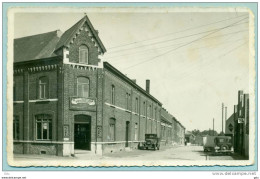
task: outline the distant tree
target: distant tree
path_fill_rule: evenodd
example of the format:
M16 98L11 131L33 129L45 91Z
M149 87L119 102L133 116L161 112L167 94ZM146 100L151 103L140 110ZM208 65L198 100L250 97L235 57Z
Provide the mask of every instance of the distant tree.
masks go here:
M192 134L196 136L201 136L212 135L210 136L214 135L217 136L218 135L217 131L214 130L214 133L213 130L207 130L201 131L197 129L195 129L191 131Z

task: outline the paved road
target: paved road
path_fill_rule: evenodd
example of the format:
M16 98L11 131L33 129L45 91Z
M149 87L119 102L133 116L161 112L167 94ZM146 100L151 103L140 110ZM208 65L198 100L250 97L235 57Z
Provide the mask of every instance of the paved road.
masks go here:
M151 150L137 150L120 152L116 153L106 154L104 156L100 156L94 155L89 152L81 153L75 155L77 156L73 157L66 157L67 160L93 160L91 159L100 160L112 159L115 160L123 160L121 159L131 160L182 160L186 161L191 160L239 160L244 159L238 156L222 156L224 155L214 156L210 155L203 152L203 147L201 146L177 146L179 147L164 148L155 151ZM15 160L21 161L32 160L45 160L43 161L50 160L64 160L64 157L53 156L43 155L15 155Z

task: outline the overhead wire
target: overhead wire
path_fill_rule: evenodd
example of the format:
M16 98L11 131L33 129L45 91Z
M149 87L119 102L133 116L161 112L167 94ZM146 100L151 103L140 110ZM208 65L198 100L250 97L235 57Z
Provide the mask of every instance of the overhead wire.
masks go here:
M140 65L147 62L155 59L159 57L170 53L178 49L186 46L202 39L222 30L227 28L240 22L246 19L245 17L244 19L242 19L234 23L224 27L220 28L217 30L215 30L215 31L203 36L203 37L198 38L189 42L184 44L184 45L179 46L176 48L170 50L164 53L158 55L154 57L150 58L146 60L133 65L126 68L123 70L127 70L134 67L138 65Z
M214 31L220 28L216 28L214 29L213 29L206 31L201 32L187 35L179 37L173 38L174 39L169 39L157 42L154 42L149 44L141 45L125 49L115 50L117 51L112 51L108 52L111 54L120 52L118 53L121 53L123 51L125 51L135 49L142 47L148 46L161 44L167 42L169 42L182 39L185 38L199 35ZM245 23L249 23L248 22L244 22L240 24L236 24L232 25L232 27L235 26L240 25ZM245 20L244 18L243 20Z
M248 15L240 15L242 16L238 16L227 19L222 19L224 20L217 21L210 23L197 26L190 28L185 29L171 33L166 34L166 35L154 37L154 38L147 39L139 41L137 41L129 43L123 44L116 46L114 46L107 49L109 49L120 48L126 46L132 45L138 43L152 40L168 36L173 34L177 34L182 32L186 32L187 31L196 29L207 26L214 24L220 23L221 22L228 21L232 19L235 19L246 16Z

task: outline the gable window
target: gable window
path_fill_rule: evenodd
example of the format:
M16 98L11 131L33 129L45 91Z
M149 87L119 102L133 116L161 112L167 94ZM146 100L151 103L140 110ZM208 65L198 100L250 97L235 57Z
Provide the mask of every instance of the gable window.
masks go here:
M89 79L85 77L78 77L77 80L77 96L80 97L89 97Z
M19 140L19 130L20 132L19 127L19 116L15 115L14 117L13 115L13 139L15 140Z
M48 98L48 78L45 76L41 77L39 79L38 85L38 89L39 99L44 99Z
M109 140L111 141L115 141L115 121L116 123L115 119L111 118L113 119L110 119L109 124Z
M79 48L79 63L89 64L88 63L88 47L85 45L81 45Z
M111 90L111 102L114 106L115 104L115 87L116 86L112 85Z
M37 115L35 116L36 122L36 139L39 140L51 140L52 138L52 119L51 115L45 114L39 114L41 115Z

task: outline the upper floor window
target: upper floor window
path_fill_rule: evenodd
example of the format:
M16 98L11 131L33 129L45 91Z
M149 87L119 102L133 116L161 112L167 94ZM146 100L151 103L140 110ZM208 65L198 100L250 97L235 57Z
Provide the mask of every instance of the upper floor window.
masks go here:
M44 99L48 98L48 78L45 76L39 78L38 89L39 99Z
M111 90L111 102L114 106L115 104L115 87L116 86L112 85Z
M36 139L39 140L51 140L52 138L52 119L51 115L47 114L39 114L41 115L36 115Z
M138 108L139 110L139 101L137 97L135 100L135 112L138 113L139 112Z
M80 97L89 97L89 79L85 77L78 77L77 80L77 96Z
M126 109L129 110L130 102L130 94L128 93L126 93Z
M147 103L143 102L143 114L145 117L146 113L146 104Z
M85 45L81 45L79 48L79 63L83 63L88 64L88 56L89 52L88 51L88 47Z
M150 115L149 113L150 117L151 119L152 117L152 115L153 113L151 105L149 105L149 111Z
M19 116L15 115L13 117L13 139L15 140L19 140L19 130L20 132L19 127Z

